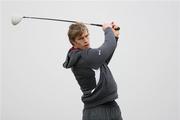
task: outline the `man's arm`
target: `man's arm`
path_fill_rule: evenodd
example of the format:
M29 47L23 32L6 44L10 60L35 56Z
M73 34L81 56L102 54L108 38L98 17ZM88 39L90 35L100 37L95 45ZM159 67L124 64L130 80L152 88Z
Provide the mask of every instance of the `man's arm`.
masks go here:
M112 27L113 29L112 30L115 36L116 40L117 43L119 38L120 33L118 29L117 31L116 28L120 27L119 26L117 23L113 22L112 23ZM106 61L106 62L108 65L113 55L115 50L114 50L112 54L110 56Z
M112 54L107 58L105 62L106 62L108 65L113 55L115 50L114 50ZM118 42L118 38L116 38L116 42Z
M115 36L112 29L112 23L111 26L105 25L103 27L104 32L105 36L105 40L103 44L98 48L96 49L92 49L90 48L83 51L82 56L86 62L87 62L89 66L95 69L98 69L102 64L106 62L106 61L113 53L115 49L117 44Z

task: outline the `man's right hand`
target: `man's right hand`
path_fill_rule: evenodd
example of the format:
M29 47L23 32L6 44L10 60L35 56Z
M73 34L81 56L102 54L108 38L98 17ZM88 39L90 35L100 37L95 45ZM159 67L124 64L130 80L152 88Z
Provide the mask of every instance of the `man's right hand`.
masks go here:
M102 26L104 32L106 30L104 29L111 28L113 27L111 23L104 23Z
M119 27L117 23L113 21L112 23L104 23L102 26L104 32L106 30L104 29L111 28L116 38L119 38L120 33L119 30L116 30L114 29Z

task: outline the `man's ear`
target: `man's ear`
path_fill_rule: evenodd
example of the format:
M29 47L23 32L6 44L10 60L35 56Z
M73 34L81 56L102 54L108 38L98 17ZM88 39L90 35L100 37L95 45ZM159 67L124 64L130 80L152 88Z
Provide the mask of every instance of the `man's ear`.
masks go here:
M72 44L74 48L78 47L76 45L76 41L72 41Z

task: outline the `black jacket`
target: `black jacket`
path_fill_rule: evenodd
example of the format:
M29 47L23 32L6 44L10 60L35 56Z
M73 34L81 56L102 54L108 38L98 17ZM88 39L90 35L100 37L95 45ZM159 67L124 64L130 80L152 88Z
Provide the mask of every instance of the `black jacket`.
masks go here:
M73 72L75 77L78 82L83 93L82 98L82 100L86 108L97 106L97 105L114 100L118 97L117 90L117 86L115 81L108 66L108 64L112 56L117 45L116 39L113 32L112 32L111 28L108 28L104 31L105 35L105 40L103 44L98 48L94 49L90 48L82 50L73 48L71 48L68 52L66 60L63 65L63 67L67 68L71 68L72 72ZM99 70L100 75L97 79L96 72L94 71L98 71Z

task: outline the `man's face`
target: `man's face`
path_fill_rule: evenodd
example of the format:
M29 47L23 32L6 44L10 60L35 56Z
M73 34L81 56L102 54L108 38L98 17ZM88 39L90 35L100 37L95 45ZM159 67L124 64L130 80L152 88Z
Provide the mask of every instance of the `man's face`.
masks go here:
M89 38L89 34L86 30L81 36L78 36L76 37L74 43L73 41L74 45L72 45L76 48L83 49L85 49L90 47Z

